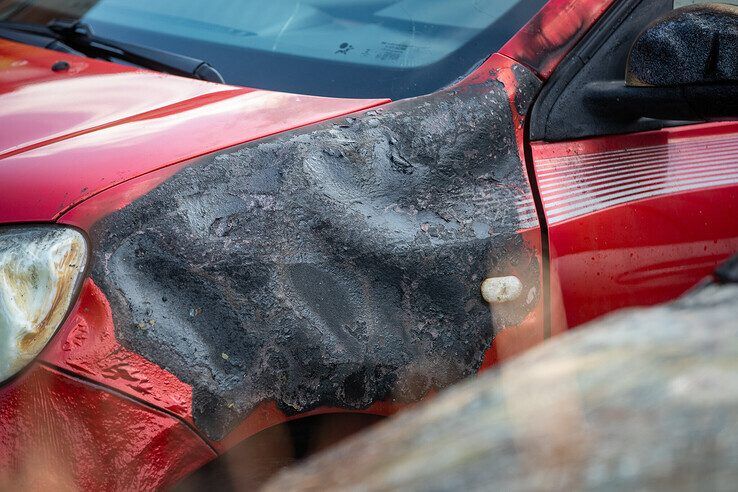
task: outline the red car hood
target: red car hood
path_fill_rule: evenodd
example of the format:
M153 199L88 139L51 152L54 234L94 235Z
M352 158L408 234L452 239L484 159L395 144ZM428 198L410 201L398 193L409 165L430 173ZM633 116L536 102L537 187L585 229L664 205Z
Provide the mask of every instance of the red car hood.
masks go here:
M51 221L79 202L114 185L160 168L223 148L338 116L370 108L387 101L338 99L293 95L207 83L64 54L0 40L0 181L3 191L0 195L0 222ZM69 70L53 71L51 67L58 61L69 62Z

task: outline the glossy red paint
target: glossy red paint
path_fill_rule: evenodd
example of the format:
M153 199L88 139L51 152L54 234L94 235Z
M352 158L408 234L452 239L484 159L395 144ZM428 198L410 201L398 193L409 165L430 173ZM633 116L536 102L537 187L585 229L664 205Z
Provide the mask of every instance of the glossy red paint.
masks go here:
M537 177L549 226L552 273L560 287L561 304L553 307L566 313L566 322L571 328L618 308L656 304L675 298L710 274L716 266L738 249L738 122L687 126L646 133L553 144L538 142L532 145Z
M613 4L614 0L550 0L537 15L500 50L501 53L528 66L537 72L542 78L547 79L552 73L555 68L609 7Z
M0 388L0 490L156 490L171 485L215 456L212 450L191 430L170 416L41 365L36 366L10 385Z
M58 53L0 40L0 60L6 65L0 85L0 128L18 127L18 131L2 132L0 152L0 179L6 192L0 195L0 222L53 221L74 205L107 188L151 171L227 147L381 104L384 100L353 100L303 96L231 87L139 70L122 69L115 64L64 55L64 59L82 66L69 75L58 77L48 67L60 57ZM48 70L46 78L39 72Z
M0 133L0 158L15 154L120 122L157 108L165 108L189 100L199 100L208 95L216 94L233 96L234 88L177 77L165 77L158 73L145 71L92 59L82 58L2 40L0 40L0 127L14 129ZM69 71L53 72L50 67L59 60L70 62ZM236 89L242 93L250 89Z

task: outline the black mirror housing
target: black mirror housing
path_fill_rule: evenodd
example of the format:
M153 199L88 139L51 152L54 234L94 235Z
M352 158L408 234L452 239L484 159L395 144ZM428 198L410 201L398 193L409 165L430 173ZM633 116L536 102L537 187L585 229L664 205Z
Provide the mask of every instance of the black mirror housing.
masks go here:
M584 99L590 108L604 117L630 121L643 117L663 120L694 121L730 120L738 118L738 6L722 4L700 4L677 9L649 25L637 38L631 49L626 68L625 81L595 81L585 87Z
M626 71L626 85L633 87L666 87L720 83L738 83L738 6L714 3L689 6L676 10L648 26L637 39L631 50Z
M621 81L606 81L602 82L592 82L585 87L584 98L590 109L607 118L629 121L643 117L662 120L689 121L709 121L732 120L738 118L738 84L715 84L678 87L628 87Z

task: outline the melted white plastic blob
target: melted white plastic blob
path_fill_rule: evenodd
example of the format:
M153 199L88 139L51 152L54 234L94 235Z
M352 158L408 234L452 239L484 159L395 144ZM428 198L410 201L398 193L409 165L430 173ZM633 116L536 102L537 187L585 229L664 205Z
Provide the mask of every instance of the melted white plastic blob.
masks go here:
M63 320L72 302L87 260L87 245L83 235L74 229L45 227L0 229L0 381L7 379L24 367L44 348Z
M502 303L514 301L519 298L523 290L523 284L516 276L508 276L506 277L501 277L489 278L484 281L481 287L483 297L487 303Z

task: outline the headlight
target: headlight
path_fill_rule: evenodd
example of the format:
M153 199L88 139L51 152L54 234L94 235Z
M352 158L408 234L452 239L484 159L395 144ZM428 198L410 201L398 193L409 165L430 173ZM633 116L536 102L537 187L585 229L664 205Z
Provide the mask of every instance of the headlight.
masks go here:
M47 226L0 228L0 383L16 374L41 352L63 321L73 302L84 273L88 256L87 242L81 233L73 229Z

